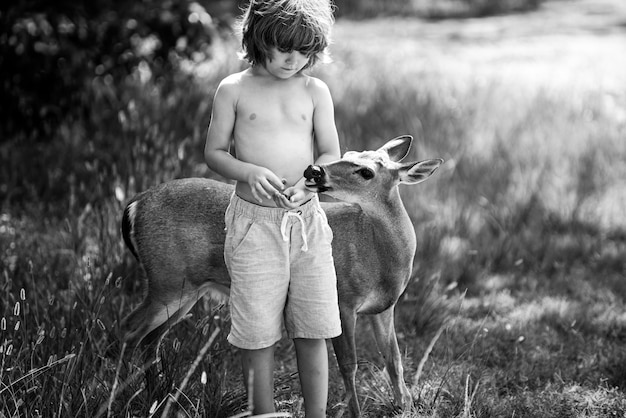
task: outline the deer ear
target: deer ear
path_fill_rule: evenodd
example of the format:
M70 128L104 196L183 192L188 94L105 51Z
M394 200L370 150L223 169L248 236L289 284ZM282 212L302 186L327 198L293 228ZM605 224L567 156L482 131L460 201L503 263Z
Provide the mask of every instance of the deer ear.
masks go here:
M395 138L389 141L378 150L381 151L385 151L389 156L391 160L396 162L401 160L408 154L413 138L409 135L403 135Z
M411 184L416 184L425 180L433 174L436 170L445 160L439 159L430 159L419 162L409 163L402 166L399 171L399 176L400 182Z

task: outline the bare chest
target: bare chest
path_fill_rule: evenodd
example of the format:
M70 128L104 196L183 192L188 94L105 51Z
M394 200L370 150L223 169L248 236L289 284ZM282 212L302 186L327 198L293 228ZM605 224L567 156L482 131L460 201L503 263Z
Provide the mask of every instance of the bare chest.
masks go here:
M311 130L314 107L312 99L305 89L287 89L278 91L270 89L258 88L241 96L237 106L237 120L239 125L252 129L269 130L282 129L286 127L306 129Z

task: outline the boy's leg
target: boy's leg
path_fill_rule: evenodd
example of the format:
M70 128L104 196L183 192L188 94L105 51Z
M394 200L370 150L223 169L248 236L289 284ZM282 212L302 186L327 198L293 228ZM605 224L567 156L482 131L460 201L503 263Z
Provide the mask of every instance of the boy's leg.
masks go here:
M306 418L326 417L326 410L328 394L328 355L326 343L325 339L311 339L295 338L294 342L296 350L297 360L301 386L304 400L305 414Z
M256 415L275 412L273 394L274 348L273 344L271 347L255 350L240 349L241 353L243 375L249 401L253 410L253 414Z

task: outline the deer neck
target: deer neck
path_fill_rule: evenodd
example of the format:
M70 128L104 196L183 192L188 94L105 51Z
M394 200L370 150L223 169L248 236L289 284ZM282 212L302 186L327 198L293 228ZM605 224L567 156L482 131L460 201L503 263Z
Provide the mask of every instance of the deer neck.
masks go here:
M416 246L416 238L414 228L409 216L401 200L398 187L397 186L392 188L388 195L383 199L379 197L372 202L360 202L362 208L366 211L370 218L373 229L374 238L379 241L380 245L389 248L400 248L408 250L413 258Z

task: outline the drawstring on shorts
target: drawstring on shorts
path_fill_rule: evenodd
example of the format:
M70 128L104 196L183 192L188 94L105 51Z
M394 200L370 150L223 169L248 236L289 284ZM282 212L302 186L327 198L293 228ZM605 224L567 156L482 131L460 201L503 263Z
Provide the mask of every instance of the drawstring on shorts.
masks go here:
M281 234L285 242L289 241L289 236L287 230L287 224L290 217L294 217L300 221L301 227L301 234L303 242L301 249L303 252L307 252L308 250L307 236L304 219L303 219L301 211L286 211L283 216L281 223Z

